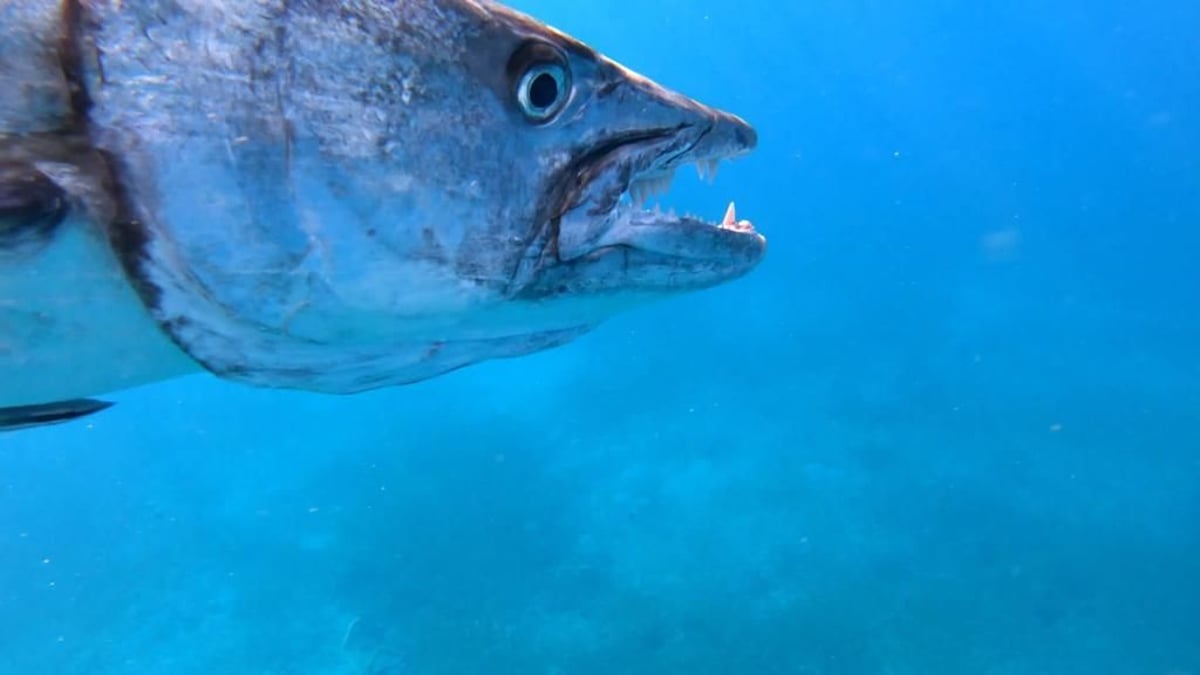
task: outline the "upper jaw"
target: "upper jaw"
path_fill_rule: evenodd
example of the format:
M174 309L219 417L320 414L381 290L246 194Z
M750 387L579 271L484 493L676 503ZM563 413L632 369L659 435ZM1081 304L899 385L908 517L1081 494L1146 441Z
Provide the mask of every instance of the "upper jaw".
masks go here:
M688 164L694 165L701 179L710 180L715 178L720 162L750 153L757 146L757 134L749 124L734 116L710 110L709 115L696 121L684 123L669 129L648 130L640 135L628 134L625 143L618 138L612 149L596 165L605 175L588 187L591 192L602 192L591 196L600 198L600 206L609 211L624 193L639 207L649 198L667 191L677 169Z

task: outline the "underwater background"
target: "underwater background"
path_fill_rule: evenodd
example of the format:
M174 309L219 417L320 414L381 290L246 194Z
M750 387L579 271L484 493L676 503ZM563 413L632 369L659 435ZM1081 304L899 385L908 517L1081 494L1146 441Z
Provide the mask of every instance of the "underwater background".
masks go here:
M81 423L0 436L0 674L582 674L645 673L1200 675L1200 42L1200 4L1178 1L843 2L518 0L512 3L668 86L746 117L761 133L756 153L724 166L712 187L682 172L666 202L717 219L730 199L771 241L767 261L742 281L619 316L575 344L539 355L477 366L420 385L345 398L256 390L199 376L119 394L114 409Z

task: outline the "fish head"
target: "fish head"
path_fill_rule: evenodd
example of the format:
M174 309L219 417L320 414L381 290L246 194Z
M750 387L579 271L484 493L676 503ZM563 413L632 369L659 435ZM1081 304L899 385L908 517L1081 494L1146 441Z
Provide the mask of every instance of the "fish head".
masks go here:
M565 34L502 8L493 10L491 28L470 51L473 72L491 72L480 79L494 96L499 154L481 159L495 162L521 189L492 196L495 203L512 202L515 211L505 224L519 248L509 250L502 266L511 276L504 289L505 299L565 320L594 322L633 304L718 285L746 275L764 258L767 240L746 221L738 219L733 206L715 222L643 207L649 198L667 191L677 169L692 164L702 178L715 177L719 162L747 154L757 146L757 132L745 120L662 87Z
M171 12L159 11L157 0L90 3L88 44L96 45L88 118L91 135L112 160L124 216L111 229L116 248L156 319L186 352L215 374L255 384L345 393L415 381L488 359L526 354L566 343L631 305L724 283L752 271L765 253L765 239L731 210L715 222L641 208L686 163L712 174L719 161L748 153L758 143L754 129L740 118L669 91L566 34L500 4L478 0L234 3L176 0Z

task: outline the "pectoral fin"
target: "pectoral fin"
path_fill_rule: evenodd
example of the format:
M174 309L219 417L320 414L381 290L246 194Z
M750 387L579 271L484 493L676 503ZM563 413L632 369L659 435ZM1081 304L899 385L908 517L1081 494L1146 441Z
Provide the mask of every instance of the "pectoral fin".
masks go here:
M0 432L50 425L67 422L94 414L111 407L114 403L92 399L75 399L65 401L34 405L0 408Z

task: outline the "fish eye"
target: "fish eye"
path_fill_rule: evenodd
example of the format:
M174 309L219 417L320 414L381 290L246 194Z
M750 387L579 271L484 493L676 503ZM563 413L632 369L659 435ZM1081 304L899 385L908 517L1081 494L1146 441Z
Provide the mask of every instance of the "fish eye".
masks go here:
M533 43L514 53L513 72L519 75L516 82L516 97L518 106L523 115L532 122L541 124L552 120L565 106L571 95L571 80L565 57L556 49L543 43Z

